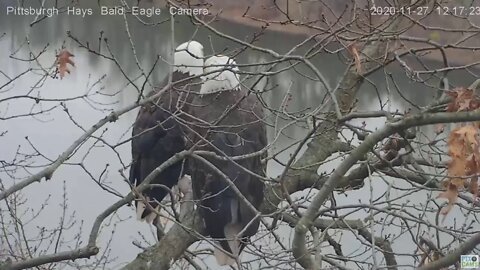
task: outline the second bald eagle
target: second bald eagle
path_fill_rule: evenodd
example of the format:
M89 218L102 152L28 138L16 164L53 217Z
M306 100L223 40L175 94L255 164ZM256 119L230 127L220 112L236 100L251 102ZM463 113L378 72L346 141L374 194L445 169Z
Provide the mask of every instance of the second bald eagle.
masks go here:
M191 171L194 196L199 202L200 212L205 222L206 230L211 237L218 242L223 250L215 249L215 256L219 265L234 264L240 253L253 235L258 231L260 219L256 214L256 210L263 201L263 196L265 169L261 162L262 152L267 145L266 129L263 120L264 116L261 104L254 95L248 95L248 91L242 88L237 74L238 68L234 60L224 56L214 56L205 61L204 80L199 93L193 100L189 108L192 116L191 125L192 133L188 136L196 146L195 150L202 150L215 153L218 157L208 155L204 157L210 164L194 157L191 161Z

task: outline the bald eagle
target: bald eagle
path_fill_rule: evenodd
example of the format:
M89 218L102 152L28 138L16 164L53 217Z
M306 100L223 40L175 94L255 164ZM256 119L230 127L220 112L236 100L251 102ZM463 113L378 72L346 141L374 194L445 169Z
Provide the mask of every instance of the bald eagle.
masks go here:
M224 56L213 56L206 61L204 70L205 76L199 94L195 96L188 111L195 118L190 125L192 130L189 136L193 143L197 143L195 150L202 150L212 152L223 158L204 156L208 161L230 179L237 188L253 207L258 208L263 200L264 183L262 178L265 174L265 168L262 164L260 155L253 155L247 158L231 160L227 158L251 154L263 150L267 145L266 129L263 120L263 111L261 105L254 95L247 95L248 91L241 87L238 76L235 72L239 70L234 60ZM219 265L231 265L235 263L239 255L249 240L258 230L260 221L255 212L235 191L224 177L203 161L193 158L190 162L194 197L199 203L199 211L204 220L207 232L220 246L223 250L215 249L214 254Z
M203 73L203 47L199 42L191 41L178 46L174 54L174 67L172 77L173 84L157 99L141 107L133 126L132 139L132 163L129 178L131 184L137 186L155 169L175 154L185 149L186 143L183 130L177 119L183 116L185 107L193 97L190 92L199 92L201 78L197 76ZM142 191L143 198L136 200L137 218L150 223L154 221L160 208L158 203L169 193L168 189L172 188L185 173L183 162L180 161L162 171L150 184L155 185ZM162 83L163 87L168 84L168 78ZM155 89L150 95L158 93L159 89ZM193 76L198 78L187 79Z

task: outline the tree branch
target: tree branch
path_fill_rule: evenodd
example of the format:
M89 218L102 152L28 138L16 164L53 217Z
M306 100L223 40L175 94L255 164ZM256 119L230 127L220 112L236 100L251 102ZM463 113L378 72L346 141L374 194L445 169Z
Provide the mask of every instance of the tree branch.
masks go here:
M306 243L306 234L314 219L318 210L335 189L343 176L354 165L368 152L372 149L374 145L385 138L398 132L413 127L441 123L476 121L480 120L480 111L474 112L441 113L431 114L418 114L393 123L388 123L382 128L371 134L356 148L350 154L335 170L324 184L320 191L316 195L295 228L294 238L292 244L292 249L294 256L301 265L306 269L313 269L313 258L309 255Z
M452 252L443 257L442 258L427 264L417 269L420 270L435 270L444 268L453 265L459 261L461 255L464 255L469 253L479 245L480 245L480 233L477 233L468 240L462 244L456 249Z

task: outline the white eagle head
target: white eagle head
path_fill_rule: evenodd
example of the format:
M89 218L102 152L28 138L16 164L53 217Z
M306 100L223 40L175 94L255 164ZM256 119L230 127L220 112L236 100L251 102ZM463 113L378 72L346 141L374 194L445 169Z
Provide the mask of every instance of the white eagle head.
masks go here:
M203 73L204 57L203 49L203 45L196 41L192 40L181 44L175 49L174 60L174 71L176 71L189 74L193 76L199 75Z
M240 90L240 83L238 75L239 70L237 65L235 61L231 58L227 56L217 55L219 56L213 56L207 59L205 63L204 73L209 73L203 77L204 82L201 87L200 94L206 94L218 92L224 90Z

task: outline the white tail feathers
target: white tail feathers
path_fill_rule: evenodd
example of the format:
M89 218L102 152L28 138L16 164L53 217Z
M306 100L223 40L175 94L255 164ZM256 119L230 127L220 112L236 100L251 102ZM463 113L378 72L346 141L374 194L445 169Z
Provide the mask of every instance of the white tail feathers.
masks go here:
M157 205L148 215L142 218L145 211L151 209L147 209L147 206L145 202L151 201L151 197L145 196L144 198L140 199L136 202L136 214L137 220L146 222L152 225L156 221L164 224L169 221L164 217L159 216L158 214L162 208L161 205ZM191 177L188 175L184 175L179 181L176 186L173 187L172 190L174 194L178 194L179 198L181 193L186 196L185 200L192 200L193 194L191 183ZM175 201L177 201L177 196L175 196Z
M185 175L178 181L177 185L179 192L185 195L193 194L191 176L187 175Z
M157 213L161 210L160 205L157 205L154 209L154 211L153 211L146 216L142 218L142 216L147 207L144 201L141 200L137 202L136 211L137 220L141 221L145 221L149 224L152 224L157 217ZM145 197L146 201L149 201L150 199L149 197Z
M160 210L160 206L158 205L159 206L155 207L154 211L153 211L146 216L144 220L149 224L153 224L153 222L157 217L158 215L157 214Z
M215 248L214 255L219 265L233 265L236 263L240 253L240 247L241 243L240 240L241 236L240 234L243 228L238 222L238 200L231 200L230 202L231 222L224 227L224 234L228 243L229 247L233 254L229 255L226 251ZM230 256L233 255L233 258Z
M214 251L214 255L216 259L218 265L222 266L227 265L234 265L236 262L236 260L230 256L222 249L215 248Z
M142 215L146 207L145 203L142 201L137 201L136 208L136 212L137 220L142 220Z
M233 258L229 255L226 251L215 248L214 255L219 265L233 265L236 263L240 253L240 248L241 244L240 239L241 235L239 235L242 230L241 224L236 223L230 223L224 227L224 231L229 247L232 252Z
M225 235L232 253L237 258L240 252L240 246L241 242L240 241L240 237L239 233L243 230L240 224L235 224L229 223L231 224L226 225L224 229Z

